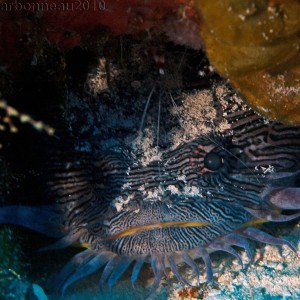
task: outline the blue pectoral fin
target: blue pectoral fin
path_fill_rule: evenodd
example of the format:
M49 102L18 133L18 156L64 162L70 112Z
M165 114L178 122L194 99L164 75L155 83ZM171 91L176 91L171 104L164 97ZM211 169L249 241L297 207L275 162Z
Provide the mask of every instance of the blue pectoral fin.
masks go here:
M63 232L60 225L60 217L59 212L51 207L47 206L39 206L35 207L27 206L8 206L0 208L0 224L8 224L19 225L30 229L54 238L61 237L63 236Z

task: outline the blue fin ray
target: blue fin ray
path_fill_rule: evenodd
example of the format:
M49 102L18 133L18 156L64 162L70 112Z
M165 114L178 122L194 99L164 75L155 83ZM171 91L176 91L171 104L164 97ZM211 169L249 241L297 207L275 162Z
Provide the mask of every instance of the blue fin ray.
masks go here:
M224 242L219 240L218 240L209 244L209 248L214 250L218 250L226 252L232 255L237 259L239 263L242 267L243 269L243 263L241 258L237 251L231 247L231 246Z
M145 258L140 258L142 259L138 259L135 263L132 271L131 280L132 286L134 286L134 285L137 280L142 267L144 263Z
M114 284L118 281L128 268L132 261L132 259L128 257L125 257L121 259L121 260L115 268L111 274L108 280L108 286L110 290Z
M67 288L75 282L90 275L94 273L107 263L108 259L108 258L105 254L101 254L94 257L78 268L75 272L75 273L70 276L65 282L62 287L62 293L63 295Z
M105 267L103 271L100 279L99 284L100 290L104 284L105 283L107 279L113 271L115 267L119 262L121 259L121 257L117 255L114 255L108 262Z
M200 270L198 266L188 253L184 252L182 252L181 255L182 258L185 263L191 267L196 274L198 278L198 282L199 282Z
M260 230L250 227L249 227L240 232L242 233L241 234L251 239L268 244L274 245L278 245L282 246L285 245L289 247L290 249L296 253L297 251L295 247L288 241L283 239L274 237Z
M95 257L95 253L91 252L88 248L87 250L81 252L75 255L62 269L59 273L60 274L56 275L51 285L56 292L60 291L61 286L66 279L78 268L82 265L86 264L89 261Z
M212 281L213 277L213 273L212 264L209 254L205 248L201 246L195 248L195 250L199 257L201 257L205 265L206 271L206 277L208 282Z
M231 234L229 234L221 238L221 240L225 241L228 245L229 244L243 248L245 250L251 264L253 260L253 254L250 247L248 240L234 233Z

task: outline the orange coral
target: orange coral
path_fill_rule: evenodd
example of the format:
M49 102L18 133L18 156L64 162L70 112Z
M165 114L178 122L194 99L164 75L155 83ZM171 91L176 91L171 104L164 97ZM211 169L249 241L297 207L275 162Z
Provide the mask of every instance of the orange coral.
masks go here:
M231 83L245 98L253 108L266 117L294 124L300 124L300 13L300 3L296 0L251 0L247 1L231 0L220 0L216 1L202 0L197 0L196 3L202 18L201 33L209 59L219 73L228 78Z

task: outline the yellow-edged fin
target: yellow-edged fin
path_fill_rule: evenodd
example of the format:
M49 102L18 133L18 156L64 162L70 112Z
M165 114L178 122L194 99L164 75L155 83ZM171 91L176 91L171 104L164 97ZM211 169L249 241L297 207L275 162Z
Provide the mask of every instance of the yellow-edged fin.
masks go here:
M242 228L247 227L255 225L257 225L262 224L270 221L267 220L258 218L254 218L256 219L253 219L245 223L240 227ZM280 213L282 212L282 209L276 208L271 210L273 211L271 212Z
M80 246L84 248L89 248L91 244L87 243L81 243Z
M83 248L89 248L90 246L90 244L88 243L81 243L78 241L73 244L74 247Z
M207 222L189 221L168 221L170 222L165 222L154 224L147 225L130 228L111 236L107 239L116 239L128 236L144 231L152 230L160 228L173 227L201 227L210 225L211 224Z
M256 225L262 224L268 222L268 220L260 219L256 218L256 219L251 220L243 224L241 227L242 228L251 226Z

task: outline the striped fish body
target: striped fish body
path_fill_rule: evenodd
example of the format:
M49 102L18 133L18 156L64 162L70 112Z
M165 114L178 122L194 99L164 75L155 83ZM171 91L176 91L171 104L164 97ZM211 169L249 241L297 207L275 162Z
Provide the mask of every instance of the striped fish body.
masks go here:
M15 223L60 238L54 245L50 245L47 249L66 247L78 242L87 247L70 261L57 276L55 287L59 293L63 293L74 282L93 273L99 269L103 269L99 285L107 283L109 287L114 285L130 265L134 263L131 280L134 285L144 261L151 264L154 276L153 291L158 287L163 276L165 268L169 267L178 279L185 284L189 284L178 271L177 264L183 262L192 268L197 276L201 272L194 259L201 257L205 264L207 279L212 280L212 268L209 254L209 250L221 250L231 253L240 260L240 256L232 246L243 247L250 257L250 250L247 238L273 244L287 245L294 250L293 246L286 241L275 238L251 226L267 221L282 222L299 217L299 213L285 214L284 209L300 210L299 174L300 160L300 128L282 125L275 122L266 122L250 110L232 112L229 108L226 117L231 129L221 134L213 134L201 135L197 138L172 150L163 152L161 158L144 166L128 155L112 152L104 155L76 156L71 155L51 160L51 166L48 170L47 192L55 202L55 209L46 213L47 207L38 208L20 207L17 214L12 217L15 208L3 208L0 212L0 223ZM64 229L59 233L50 229L54 224Z
M86 235L82 238L82 242L92 244L94 248L104 247L118 254L131 255L150 255L154 249L158 253L171 253L175 251L190 250L199 245L205 246L216 239L234 231L253 219L253 215L246 209L265 211L272 211L274 208L268 200L267 190L273 187L287 187L296 186L299 175L300 149L300 131L298 127L289 127L274 123L267 124L249 110L246 115L228 116L229 121L234 118L232 127L234 132L223 136L206 135L163 154L160 160L151 162L148 166L137 165L125 156L113 154L91 159L90 165L84 173L80 168L84 178L80 184L74 179L79 177L74 173L66 175L73 183L63 184L64 197L58 197L58 202L64 211L68 228L86 226ZM164 227L163 223L177 221L200 221L209 223L209 226L193 227ZM142 231L115 240L114 236L129 229L147 226L148 230ZM59 188L57 182L53 181L54 191ZM161 224L161 228L155 228L157 224ZM249 119L249 123L245 123L245 119ZM163 249L164 244L169 250ZM155 241L161 241L156 246Z

